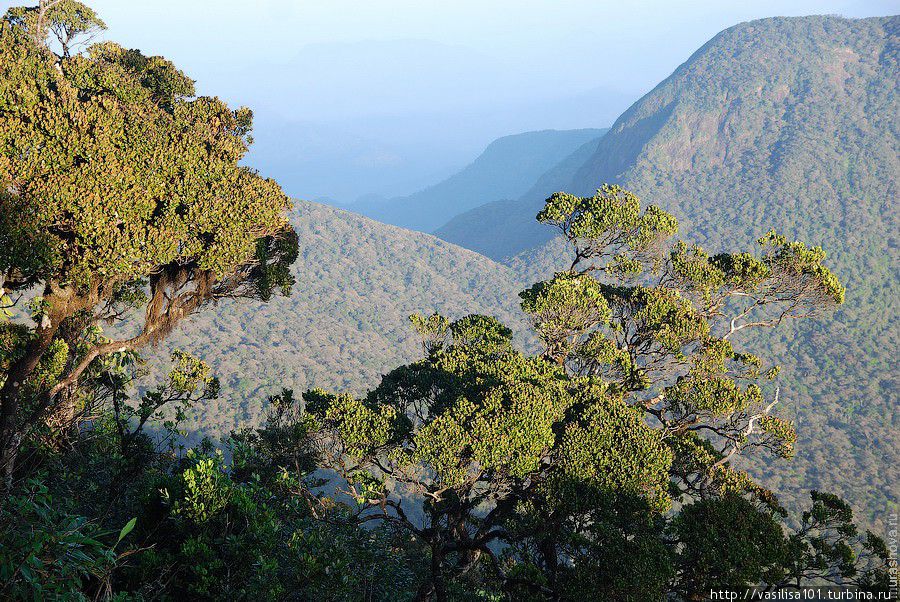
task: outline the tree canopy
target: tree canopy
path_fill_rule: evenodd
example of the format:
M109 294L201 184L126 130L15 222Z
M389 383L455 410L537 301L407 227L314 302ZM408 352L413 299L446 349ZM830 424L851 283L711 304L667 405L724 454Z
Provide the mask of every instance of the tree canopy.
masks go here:
M287 268L296 256L296 238L283 215L291 204L276 183L239 164L251 140L252 113L246 107L234 110L215 97L196 97L193 82L169 61L105 42L79 47L80 43L105 25L88 6L68 0L43 1L36 7L11 9L0 23L0 283L10 303L17 292L36 291L33 329L3 324L9 348L2 361L8 364L0 392L3 471L9 477L20 431L51 411L97 357L159 341L187 316L209 302L235 296L267 299L275 292L287 292L293 280ZM85 339L85 328L121 320L131 308L144 310L144 321L138 332L123 340ZM52 376L36 381L34 373L50 360L56 364Z
M790 534L783 523L786 513L775 496L734 465L738 455L755 451L789 459L796 437L792 423L777 416L778 368L736 345L736 333L820 314L843 302L845 288L824 264L825 252L771 232L759 239L757 252L707 254L702 248L671 240L677 229L675 217L616 186L603 186L592 198L554 193L536 219L558 228L573 248L569 267L519 295L544 350L533 357L513 348L510 330L492 318L475 315L452 321L439 315L411 317L423 341L424 360L394 370L363 398L314 390L305 394L319 457L347 482L361 522L380 521L408 531L430 551L430 572L418 590L419 599L442 599L479 571L509 595L568 600L590 595L613 599L658 599L671 592L691 600L717 586L733 588L762 583L772 587L819 578L869 583L878 573L878 544L830 523L826 535L804 529ZM840 509L842 501L814 492L813 501L825 514Z
M536 218L560 231L572 254L558 273L519 294L540 349L523 352L507 326L491 316L410 316L422 344L422 359L392 370L365 396L313 389L296 398L289 388L267 399L265 424L187 448L182 424L189 408L218 398L220 383L207 363L181 350L171 353L171 371L154 387L136 386L148 374L140 348L164 339L182 320L218 299L289 294L298 239L283 215L290 204L277 185L239 164L250 142L251 113L196 94L191 81L167 61L108 43L86 44L104 24L90 8L70 0L42 0L36 7L11 9L0 23L0 466L0 597L13 599L220 600L697 600L713 589L800 587L827 582L880 592L889 589L890 549L875 533L858 533L849 504L831 494L813 490L808 510L794 518L736 463L746 453L791 458L797 436L792 423L779 415L779 369L745 346L744 332L822 315L844 302L844 286L825 264L826 252L771 231L751 250L714 253L676 239L676 218L619 186L605 185L590 197L556 193ZM116 339L103 332L104 323L116 324ZM30 315L11 315L20 302Z
M542 175L532 175L533 190L511 202L497 200L458 216L436 232L443 239L484 254L516 270L528 283L545 279L568 260L564 245L533 219L550 193L559 190L590 198L600 181L615 183L677 215L684 237L714 252L721 249L749 250L760 235L771 228L784 235L824 246L829 252L828 264L848 287L848 299L825 323L796 320L776 330L751 335L776 363L795 366L780 382L792 390L786 409L802 428L798 456L788 465L753 461L747 466L770 486L779 489L786 504L798 509L805 500L804 488L837 490L861 511L870 523L884 529L885 509L899 505L900 446L890 444L897 430L895 349L896 329L894 305L900 289L896 275L898 218L897 183L900 179L900 133L892 116L898 113L896 38L900 15L853 19L835 15L766 18L737 24L716 34L659 84L622 113L601 140Z

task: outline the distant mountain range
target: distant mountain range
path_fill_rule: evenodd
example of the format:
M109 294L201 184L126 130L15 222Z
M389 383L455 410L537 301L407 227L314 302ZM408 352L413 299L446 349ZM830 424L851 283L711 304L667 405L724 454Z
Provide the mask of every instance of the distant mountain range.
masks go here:
M521 250L531 248L538 242L547 240L552 233L536 222L534 218L546 198L554 192L567 189L578 171L597 151L600 138L585 143L562 160L545 171L527 189L525 193L515 197L496 200L461 213L434 231L435 235L447 241L473 250L499 261L508 258Z
M265 176L274 178L292 196L344 206L365 192L376 190L397 194L422 188L452 172L465 162L466 157L457 150L439 153L433 148L416 155L408 147L380 137L363 135L352 129L307 121L290 121L270 112L259 111L254 114L253 144L246 161Z
M713 250L746 248L770 227L827 249L829 261L848 286L847 304L831 319L758 337L758 342L775 350L779 361L789 368L783 375L785 399L800 428L799 454L792 467L755 467L771 483L790 483L789 473L799 473L795 487L835 489L864 504L871 512L900 503L900 450L896 433L900 432L898 350L900 327L896 310L900 289L898 278L900 155L900 17L852 20L835 17L772 18L741 24L718 34L656 88L626 111L583 162L577 153L516 200L486 204L454 218L436 232L438 236L512 265L525 281L540 280L559 267L559 244L550 240L554 232L533 221L546 196L558 189L589 196L603 182L618 183L677 215L682 235Z
M550 130L530 132L501 138L493 142L467 167L445 180L407 197L386 199L375 197L350 205L349 209L383 222L419 231L431 232L455 216L493 200L516 198L526 192L533 181L541 174L557 164L574 151L584 146L594 147L606 130L582 129L562 131Z
M277 180L291 196L345 206L370 193L389 198L408 195L455 173L492 140L506 134L546 128L565 130L592 124L609 125L636 97L636 93L592 82L588 73L581 77L532 68L528 63L502 60L464 46L421 39L401 39L306 44L298 47L295 54L282 54L240 71L228 80L227 96L254 108L254 139L246 164ZM483 197L476 204L497 200ZM533 181L540 173L526 177Z
M811 488L829 489L852 500L868 522L881 525L900 500L900 453L896 433L900 432L898 350L898 233L900 29L900 17L852 20L835 17L773 18L741 24L719 34L617 120L609 131L539 132L500 139L462 173L397 202L395 215L375 203L356 207L383 220L438 233L442 240L313 203L300 203L294 220L303 248L295 270L298 282L293 296L264 305L223 305L218 312L202 315L169 342L211 360L219 375L242 375L225 382L221 403L197 411L196 422L211 433L223 433L243 420L258 420L261 397L283 386L364 390L388 369L417 355L406 320L408 312L439 310L455 317L477 311L493 314L524 331L515 293L559 267L559 250L551 231L533 220L545 197L558 189L587 195L604 182L617 182L677 215L683 236L716 251L746 248L770 227L828 249L828 262L848 285L847 302L833 318L755 337L786 369L780 378L784 410L798 423L798 455L792 463L755 464L749 468L790 502Z

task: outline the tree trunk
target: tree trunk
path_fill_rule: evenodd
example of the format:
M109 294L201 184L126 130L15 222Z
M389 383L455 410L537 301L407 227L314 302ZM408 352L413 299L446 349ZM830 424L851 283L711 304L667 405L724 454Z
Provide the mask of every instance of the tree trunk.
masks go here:
M20 435L17 422L25 383L38 365L46 350L51 344L56 328L52 326L38 330L37 337L28 344L22 357L12 363L0 392L0 473L3 479L4 491L8 491L12 484L16 456L20 440Z
M70 308L72 296L70 291L47 285L44 299L47 303L47 308L40 322L34 331L34 337L26 346L22 356L10 365L5 381L0 389L0 474L3 480L3 491L8 492L12 485L16 457L21 438L18 422L21 403L26 382L38 366L45 353L50 346L63 320L71 313Z
M447 599L446 582L443 569L443 554L442 545L439 541L432 549L431 569L435 598L436 602L446 602Z
M443 560L443 551L441 542L439 540L431 544L430 577L419 588L414 599L417 602L427 602L433 600L437 602L446 602L447 598L447 586L444 573Z
M559 600L559 595L557 587L557 579L559 566L559 562L556 545L554 539L550 538L544 538L539 543L539 549L544 560L548 576L548 583L550 588L553 592L552 599L554 602Z

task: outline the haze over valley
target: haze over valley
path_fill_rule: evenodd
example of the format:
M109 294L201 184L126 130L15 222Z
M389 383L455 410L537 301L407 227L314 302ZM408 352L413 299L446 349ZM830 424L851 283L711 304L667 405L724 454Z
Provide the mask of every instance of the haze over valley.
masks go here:
M3 5L0 22L0 599L94 600L537 601L686 602L758 592L898 598L897 514L900 509L899 299L900 295L900 18L895 1L557 2L379 0L371 2L145 2L40 0Z

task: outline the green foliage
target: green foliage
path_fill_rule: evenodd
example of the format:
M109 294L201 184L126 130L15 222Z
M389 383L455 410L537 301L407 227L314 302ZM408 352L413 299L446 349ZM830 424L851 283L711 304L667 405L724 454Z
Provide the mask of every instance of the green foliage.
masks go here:
M836 304L843 303L846 290L835 275L821 263L826 257L825 251L819 246L809 248L802 242L791 242L784 236L771 231L757 241L768 251L764 261L771 270L783 272L790 279L796 281L796 286L812 289L811 293L830 299Z
M718 290L724 285L725 277L725 271L711 261L709 256L703 248L698 245L689 245L683 241L677 241L670 253L669 259L673 276L679 279L685 289L696 291L705 304L711 304L713 292Z
M597 326L608 322L611 317L610 308L601 291L601 285L595 279L585 275L564 272L558 274L550 281L536 284L531 288L520 293L522 310L532 317L534 327L540 339L552 357L560 357L570 352L578 340L584 333Z
M93 589L101 592L103 585L108 586L109 579L119 560L113 546L100 541L110 534L100 529L87 518L66 511L63 500L55 498L43 481L32 479L5 499L0 509L0 592L5 599L90 599L86 593ZM116 544L128 535L128 531L123 528Z
M169 599L399 599L455 597L575 600L593 596L641 600L694 595L710 587L764 582L774 586L820 578L884 588L885 543L872 534L859 538L846 502L817 492L800 529L787 530L776 498L731 464L733 455L760 447L788 456L792 443L793 425L772 415L764 397L764 360L713 334L714 318L691 293L674 286L666 253L660 248L658 281L613 284L597 279L587 264L522 293L523 306L542 315L534 324L561 324L569 342L556 353L525 354L513 344L512 331L494 318L475 314L451 321L437 314L409 319L423 341L424 359L391 371L364 397L313 390L304 394L305 411L289 389L268 399L266 427L235 432L226 443L232 460L206 442L179 457L174 446L159 448L192 402L213 399L219 387L207 364L184 352L172 353L172 371L162 384L133 400L131 389L144 364L132 350L105 355L79 384L79 395L94 421L73 435L71 454L34 442L35 455L59 475L50 483L89 517L114 492L98 524L127 558L103 572L104 587L123 595ZM96 575L67 585L81 593L94 592ZM155 438L143 428L162 425Z
M50 345L46 351L36 369L30 376L27 382L27 386L30 390L39 391L55 384L58 380L64 369L69 356L69 346L65 341L59 340L55 340Z
M633 409L642 409L641 418L658 425L675 456L670 461L673 486L681 496L702 494L707 488L751 494L772 507L772 495L754 483L745 473L735 472L728 465L743 449L763 448L784 459L793 455L796 436L792 422L771 414L779 396L767 402L764 381L775 379L778 369L763 370L763 359L751 353L736 350L728 337L746 328L775 327L787 318L805 318L833 307L843 299L843 287L823 263L824 252L773 234L761 239L761 257L746 253L709 256L703 248L676 240L669 250L658 240L656 247L644 249L645 259L657 266L657 273L636 284L606 283L594 277L594 269L619 253L616 248L600 245L587 254L577 237L566 235L575 258L569 270L523 293L522 309L531 314L540 333L553 323L562 336L540 336L547 354L576 375L602 377L611 391L623 393ZM563 194L549 197L542 215L565 228L581 219L585 210L581 200ZM621 236L621 219L591 219L591 236L597 240L615 240ZM582 320L586 308L601 307L608 312L604 319ZM707 434L714 445L696 445L695 433ZM640 215L640 205L629 208L628 216ZM566 294L542 294L564 289ZM630 201L637 199L619 192Z
M674 521L672 527L680 545L677 562L683 574L683 594L688 598L698 595L704 595L713 590L736 590L760 583L779 583L783 578L783 567L786 555L784 534L781 526L770 511L759 509L749 501L738 497L728 496L721 499L701 500L686 507Z
M207 364L183 352L174 352L171 359L175 365L169 376L168 387L177 393L192 393L202 387L206 392L217 388L216 379L210 376L210 370Z
M770 403L763 388L778 372L764 369L762 357L736 349L728 337L746 328L778 325L785 317L802 318L836 305L841 284L821 263L824 253L778 237L765 240L760 258L748 253L710 257L701 248L677 242L668 250L664 239L675 231L674 221L654 210L642 211L636 197L618 188L605 186L592 200L556 193L538 218L557 225L570 241L575 258L569 269L519 295L545 349L532 357L515 350L511 331L493 319L477 315L450 322L439 315L410 317L423 342L424 360L393 370L363 399L315 390L305 394L308 409L318 420L312 433L321 463L347 481L361 522L375 520L407 529L431 554L430 571L419 589L441 600L487 557L498 576L500 589L512 595L566 597L589 591L607 591L626 598L641 590L660 593L674 589L689 598L714 588L786 583L793 563L804 566L804 578L857 579L851 531L842 531L823 559L794 555L781 523L784 513L773 494L731 464L740 453L759 448L789 458L796 438L791 422L773 415L779 392ZM624 273L606 268L626 253L653 270L637 283L626 281L640 272ZM628 551L657 572L649 580L617 564L613 559ZM498 544L509 547L502 556L491 549ZM594 576L599 573L608 579L602 586ZM671 512L673 497L681 509ZM720 544L730 551L720 558Z
M865 512L859 518L883 529L886 508L898 506L895 483L900 482L900 447L888 444L899 427L894 401L898 384L893 354L896 331L894 304L899 292L896 275L898 218L896 184L900 177L898 129L888 115L897 114L895 43L898 16L858 19L831 16L765 19L739 24L716 35L659 85L624 112L600 142L542 177L526 196L470 211L439 231L442 237L512 266L526 283L547 279L571 258L568 246L532 220L548 195L559 190L591 197L599 182L613 182L677 215L689 245L708 249L715 267L729 274L729 286L748 288L768 271L759 253L746 254L760 237L773 228L788 241L811 241L828 249L828 265L847 287L846 299L826 327L816 322L785 323L775 332L742 333L741 339L765 349L770 362L792 367L782 372L783 409L802 427L793 463L781 466L753 460L749 469L782 495L794 510L800 507L808 488L836 490ZM840 299L840 289L813 269L802 278L833 304ZM716 274L694 272L690 278L709 278L716 289ZM795 262L801 253L795 248L784 253Z
M36 7L13 7L7 12L6 19L28 33L38 43L44 43L48 35L52 35L60 45L64 56L69 56L72 44L82 35L106 29L106 25L90 7L77 1L68 0L61 2L40 2Z
M393 370L364 400L312 391L306 394L307 408L319 421L317 449L327 450L319 460L348 480L362 509L379 509L386 524L403 524L430 553L446 576L460 576L473 569L491 541L513 542L498 527L516 519L519 504L566 504L573 491L615 492L639 497L651 513L668 507L667 476L672 457L656 431L643 424L641 414L607 393L599 381L592 385L569 379L560 365L541 356L529 357L513 349L510 330L485 316L470 316L448 323L432 318L430 323L440 325L447 338L430 347L425 360ZM415 495L422 507L421 525L404 508L404 495ZM433 572L423 586L440 592L449 585ZM386 438L386 425L368 417L386 414L393 416L393 429ZM417 326L428 323L424 318L413 318ZM361 447L360 441L371 442L368 448Z
M672 532L679 542L677 561L680 572L684 575L681 593L688 598L717 589L737 590L759 582L799 588L810 579L820 579L830 583L853 582L866 591L887 591L888 574L882 540L869 532L864 538L858 536L850 506L836 495L812 491L812 507L803 513L801 527L787 534L771 509L757 506L743 498L730 495L717 499L701 500L685 508L672 523Z
M183 494L180 499L175 501L173 505L173 515L182 516L196 523L203 523L208 521L227 506L231 492L229 486L230 482L224 472L224 462L221 452L211 457L197 457L193 450L188 450L188 460L195 464L181 473Z
M659 432L645 424L642 412L615 398L602 399L579 406L579 417L566 426L559 445L559 474L551 480L551 495L565 505L565 495L579 495L574 491L565 492L565 488L576 482L579 489L623 492L645 498L650 511L662 512L668 509L671 501L668 492L669 473L673 459L672 452L662 439Z
M416 471L421 464L435 473L435 489L447 486L462 486L475 471L522 477L539 467L540 459L553 438L552 425L570 403L560 381L553 381L554 369L535 358L527 358L512 349L509 330L485 316L469 316L448 324L449 341L433 349L426 360L394 371L364 400L355 400L346 395L336 396L314 391L304 394L308 410L321 418L323 431L332 435L350 452L364 451L369 456L382 451L399 472ZM370 441L368 450L361 450L357 441Z
M48 255L57 258L34 266L20 266L16 257L3 258L2 271L26 269L22 276L39 275L86 288L96 276L123 283L171 263L191 263L222 277L252 258L259 238L278 233L286 226L281 214L289 203L275 183L262 179L237 163L247 150L248 113L229 110L218 98L193 98L193 83L161 57L145 57L109 42L90 48L86 54L62 58L59 71L50 56L21 35L13 19L3 28L0 76L5 85L0 168L0 181L14 194L4 196L4 213L18 213L21 223L18 229L33 233L49 246ZM57 14L69 14L69 2L58 3L45 18L54 23ZM50 223L59 234L47 239ZM41 153L24 152L29 148L41 148Z
M646 207L642 213L639 197L615 185L604 185L591 197L579 197L559 191L548 198L543 209L537 215L538 222L557 227L565 238L574 244L576 251L574 263L604 255L608 256L607 260L598 267L618 276L638 276L647 266L655 270L654 252L660 243L677 232L677 222L673 216L653 205Z
M180 456L171 448L153 446L154 435L142 434L122 449L112 399L98 390L89 409L93 418L70 443L71 449L31 448L29 457L45 468L45 477L16 489L0 511L0 570L4 573L3 597L54 599L194 599L303 600L412 599L415 580L410 556L419 553L402 535L389 528L362 529L350 518L351 508L311 489L320 481L310 475L317 468L308 457L310 420L288 390L269 400L269 419L264 428L234 434L226 444L232 458L204 443ZM188 357L175 357L173 374L207 373ZM85 393L103 381L99 378L82 384ZM118 385L131 394L133 381L125 378ZM153 433L161 421L152 416L147 424ZM137 405L136 398L120 399L127 406ZM167 390L178 375L156 389Z
M422 338L423 344L423 352L428 353L442 344L446 337L450 325L448 320L439 314L435 313L426 318L418 314L413 314L409 318L417 335Z
M73 0L43 1L33 8L12 8L0 22L0 281L5 291L37 291L32 301L33 329L11 344L1 360L8 365L0 393L0 468L7 483L11 480L21 434L44 423L57 431L71 423L78 405L65 395L106 354L127 352L162 340L185 318L211 302L230 297L248 297L267 301L277 292L287 294L294 280L288 266L297 258L297 239L284 214L291 204L276 183L239 164L250 144L252 113L244 108L233 110L216 97L196 97L193 81L163 57L150 57L108 41L82 48L80 43L105 25L90 8ZM117 341L99 336L98 322L119 323L140 307L145 319L139 331ZM198 376L185 364L182 381L169 383L174 391L184 395ZM163 401L153 392L140 411L143 420Z
M314 390L303 394L308 410L320 419L322 429L335 429L345 447L344 452L353 458L368 455L377 449L387 445L392 436L397 418L397 411L389 406L373 406L348 395L332 395L320 390Z
M298 240L281 215L287 204L277 185L238 165L249 144L251 113L230 110L215 98L194 98L193 82L166 61L107 43L75 51L78 36L104 25L88 7L68 1L9 12L0 26L0 93L0 160L0 215L20 209L22 219L0 219L0 277L13 291L41 287L29 306L34 327L0 321L2 471L7 495L0 510L0 572L4 596L56 598L275 599L695 599L712 589L763 584L773 588L823 581L886 589L889 548L873 533L860 536L849 504L835 495L812 492L812 506L791 529L776 496L735 465L739 456L759 449L789 458L797 440L792 422L775 414L777 373L760 356L736 347L735 333L817 315L844 302L844 287L824 263L824 251L770 232L757 251L708 255L701 246L669 241L678 228L673 216L613 184L589 198L557 193L548 199L538 221L558 226L575 255L567 270L519 295L543 348L538 354L519 350L511 329L489 315L410 317L425 357L390 371L367 395L309 390L302 405L288 388L269 398L265 426L232 433L220 450L205 440L185 454L175 438L190 406L217 398L221 386L207 363L185 352L172 352L173 369L160 385L135 395L134 382L148 372L135 348L167 336L180 319L220 297L268 298L289 288ZM141 333L118 341L106 337L97 323L117 322L131 309L145 310ZM17 475L53 475L17 483ZM21 443L26 463L12 462Z
M792 557L789 577L797 584L805 577L804 571L811 567L819 571L829 571L845 579L852 579L859 583L865 592L888 589L890 565L885 563L890 558L884 540L869 531L862 538L854 521L853 511L847 502L834 494L812 491L810 495L812 502L811 507L802 513L800 528L788 538L788 546Z

